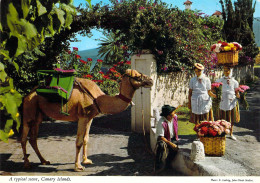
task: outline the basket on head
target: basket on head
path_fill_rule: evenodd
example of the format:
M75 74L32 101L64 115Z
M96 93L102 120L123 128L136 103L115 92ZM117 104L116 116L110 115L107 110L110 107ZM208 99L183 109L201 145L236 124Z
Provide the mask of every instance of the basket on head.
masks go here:
M238 64L238 51L229 51L225 52L221 52L217 53L218 62L216 63L219 65L227 65L234 66Z

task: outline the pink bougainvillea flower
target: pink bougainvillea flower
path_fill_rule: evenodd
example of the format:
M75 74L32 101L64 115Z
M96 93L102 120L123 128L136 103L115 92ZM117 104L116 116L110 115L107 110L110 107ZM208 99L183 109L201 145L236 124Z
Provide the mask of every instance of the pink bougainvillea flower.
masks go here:
M159 50L156 52L160 55L164 54L162 53L164 52Z
M244 93L244 90L239 87L234 90L236 91L240 91L238 92Z
M250 87L246 85L240 85L239 87L243 90L245 91L249 89L250 89Z
M73 47L73 50L78 51L78 48L77 47Z
M217 88L218 88L222 85L224 84L220 82L214 82L216 83L212 83L211 86L212 89Z

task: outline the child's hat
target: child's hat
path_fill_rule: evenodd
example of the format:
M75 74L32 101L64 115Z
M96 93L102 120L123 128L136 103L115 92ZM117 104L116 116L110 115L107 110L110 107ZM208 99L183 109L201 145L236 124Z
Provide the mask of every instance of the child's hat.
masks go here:
M194 65L197 69L202 70L204 70L204 66L203 65L199 63L195 63Z
M176 111L176 108L172 106L168 105L164 105L162 108L162 114L161 112L160 116L164 116L165 117L172 113L175 109Z

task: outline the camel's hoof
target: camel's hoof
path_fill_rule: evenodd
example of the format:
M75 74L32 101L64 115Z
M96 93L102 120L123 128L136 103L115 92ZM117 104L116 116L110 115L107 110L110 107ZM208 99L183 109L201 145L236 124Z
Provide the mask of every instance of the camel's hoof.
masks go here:
M88 159L86 159L81 163L87 165L93 164L92 160Z
M26 170L28 170L32 168L30 164L25 164L23 168Z
M82 166L80 167L75 167L74 171L79 172L83 171L85 169L86 168Z
M50 161L44 161L40 163L43 165L50 165Z

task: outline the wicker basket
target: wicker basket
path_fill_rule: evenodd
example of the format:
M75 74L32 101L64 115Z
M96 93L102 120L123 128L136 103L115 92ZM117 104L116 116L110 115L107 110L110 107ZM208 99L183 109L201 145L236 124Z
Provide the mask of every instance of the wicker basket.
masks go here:
M200 137L200 141L203 143L205 152L206 155L215 156L223 156L225 152L225 146L226 138L225 136L223 137Z
M225 52L221 52L217 53L218 63L218 65L237 65L238 63L238 51L229 51Z

